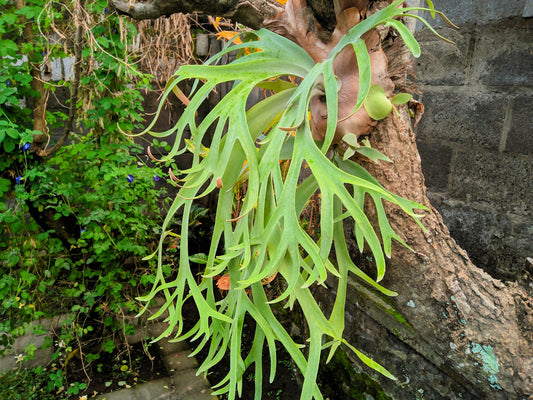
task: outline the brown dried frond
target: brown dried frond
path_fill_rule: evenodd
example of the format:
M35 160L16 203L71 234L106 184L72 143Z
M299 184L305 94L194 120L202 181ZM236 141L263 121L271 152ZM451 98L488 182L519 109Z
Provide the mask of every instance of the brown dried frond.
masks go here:
M188 15L181 14L173 14L168 17L163 17L153 20L145 20L137 22L138 36L135 46L135 51L142 55L140 62L140 66L143 71L149 73L155 77L155 81L160 87L164 87L165 84L181 65L195 62L193 51L193 43Z

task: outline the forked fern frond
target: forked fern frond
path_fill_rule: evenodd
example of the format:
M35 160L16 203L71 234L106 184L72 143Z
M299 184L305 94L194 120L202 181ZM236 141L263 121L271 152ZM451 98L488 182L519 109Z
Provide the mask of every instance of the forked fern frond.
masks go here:
M370 67L367 50L361 38L364 33L380 24L388 24L397 29L416 57L419 52L418 43L398 18L414 8L399 8L400 0L374 14L353 27L323 62L315 64L309 55L295 43L264 29L251 33L253 40L226 47L204 65L181 66L166 89L164 99L184 80L197 80L190 102L175 127L166 132L154 134L159 137L176 134L175 144L163 161L172 159L188 149L180 146L185 130L191 130L189 147L193 152L192 167L182 172L185 181L168 212L162 231L166 232L180 210L181 221L179 267L176 278L169 282L162 272L163 234L158 251L159 266L152 291L141 299L147 303L156 296L163 296L165 301L158 314L168 311L168 328L160 337L173 333L178 341L189 337L199 342L196 352L205 347L208 354L198 372L206 372L230 351L230 371L215 393L226 393L233 400L241 391L243 373L255 363L256 398L261 399L263 348L268 347L271 367L269 373L270 380L274 380L276 361L276 342L284 346L304 376L301 399L322 399L316 380L321 352L328 347L331 353L343 342L344 313L349 273L355 274L374 289L388 296L397 294L378 283L385 275L385 259L391 256L391 239L403 243L388 223L383 206L385 200L399 207L418 222L419 216L415 211L423 206L390 193L359 165L334 154L332 158L330 149L337 122L337 85L332 61L347 46L352 46L359 60L361 83L355 112L363 104L370 87ZM191 266L189 250L189 218L194 201L215 191L219 191L215 222L204 274L199 284ZM310 336L305 350L291 338L272 310L272 302L281 302L290 307L298 302L309 328ZM312 137L308 116L311 93L319 79L323 83L328 109L327 131L323 143L316 143ZM352 218L359 247L368 246L376 263L375 280L365 273L351 261L345 241L344 222ZM332 312L326 316L311 293L312 285L324 285L329 274L337 276L336 300ZM316 241L302 227L304 208L317 191L320 195L320 240ZM198 125L194 116L213 88L225 82L233 82L233 87ZM199 320L191 330L183 332L183 305L191 297L198 309ZM283 292L271 302L261 281L278 273L285 282ZM246 103L251 91L257 87L276 87L279 91L246 111ZM241 344L246 314L255 320L255 334L252 348L244 355ZM217 301L215 276L229 273L231 285L226 296ZM377 233L364 213L364 198L371 198L377 210L379 229ZM243 180L248 185L238 216L234 215L234 192ZM223 54L250 49L228 65L215 65ZM365 355L353 349L363 362L392 379L390 373ZM299 79L299 86L264 83L286 77ZM209 129L214 132L207 153L201 144ZM305 180L301 181L301 171L307 165L311 172ZM279 160L290 158L288 170L284 171Z

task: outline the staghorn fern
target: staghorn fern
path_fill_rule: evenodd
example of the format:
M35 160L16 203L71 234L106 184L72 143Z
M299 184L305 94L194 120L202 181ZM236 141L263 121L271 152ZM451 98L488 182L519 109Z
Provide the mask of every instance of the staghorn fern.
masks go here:
M426 10L438 15L430 1L430 8L399 8L399 0L357 24L341 40L325 61L315 64L306 52L293 42L264 29L251 33L252 40L238 45L229 45L203 65L182 66L166 88L164 99L185 79L198 79L189 104L175 127L167 132L150 134L159 137L177 134L174 146L164 160L169 160L189 149L194 153L192 168L182 171L185 178L165 220L157 255L159 266L152 292L139 299L148 303L156 296L163 296L165 301L154 319L167 310L169 327L160 337L173 333L178 341L189 338L200 341L193 355L207 346L208 354L197 373L206 372L230 351L230 370L215 394L227 393L230 400L241 394L243 372L255 363L255 398L262 398L263 348L267 344L270 360L269 379L274 380L276 368L276 340L286 349L304 376L301 399L322 398L316 382L321 352L329 347L330 358L341 343L350 347L364 363L388 377L395 379L387 370L348 344L343 338L345 305L348 276L351 272L385 295L397 295L379 284L385 273L385 258L391 256L391 239L404 244L388 223L382 200L395 204L420 224L415 209L424 209L422 205L399 197L387 191L361 166L330 151L337 121L337 84L333 69L333 60L345 46L354 46L361 78L356 110L362 105L370 90L370 59L361 35L380 24L389 24L397 30L416 57L421 52L416 40L398 18L402 16L420 17L407 13L412 10ZM204 273L199 283L191 268L188 241L189 217L193 203L198 199L219 190L214 229ZM283 301L287 307L299 304L309 328L310 338L305 346L296 344L273 313L270 303ZM163 239L170 233L167 228L180 208L182 217L179 268L175 279L167 282L162 270ZM324 143L317 143L313 140L307 116L311 93L318 79L323 81L328 113L327 128ZM343 225L346 218L353 219L359 249L367 244L376 263L376 281L352 263L346 244ZM310 286L324 284L329 273L339 278L335 303L329 316L325 316L313 296ZM302 227L302 213L311 197L317 191L321 194L320 239L317 243ZM197 126L195 121L196 110L216 86L225 82L234 82L232 89ZM282 294L272 301L268 299L261 281L279 273L286 283ZM183 332L182 306L191 297L199 312L199 320L191 330ZM248 354L242 354L241 341L246 313L256 321L253 345ZM246 111L246 99L256 86L276 87L279 91ZM379 236L373 228L362 209L367 195L373 200L378 214ZM231 284L227 296L217 301L215 276L228 272ZM248 185L238 217L233 218L234 192L243 180ZM227 65L216 65L222 56L234 50L242 51L241 57ZM209 149L206 153L201 144L207 130L212 127L214 135ZM271 80L279 77L297 77L301 81L298 86ZM180 148L181 138L187 126L191 133L190 146ZM306 162L312 173L300 183L300 172ZM283 172L279 162L290 158L289 171ZM373 150L372 154L378 158L387 159ZM216 253L222 243L223 254Z

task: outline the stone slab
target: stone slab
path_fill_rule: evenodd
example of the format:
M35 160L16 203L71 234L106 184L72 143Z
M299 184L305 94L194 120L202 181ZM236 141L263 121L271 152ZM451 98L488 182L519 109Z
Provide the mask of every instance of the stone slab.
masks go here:
M212 395L207 379L202 375L198 376L196 375L198 364L195 358L190 356L191 352L188 346L185 342L171 342L169 338L163 338L157 344L159 347L164 364L170 377L144 383L137 386L98 396L94 400L202 400L217 400L217 397ZM156 336L162 332L166 327L165 323L149 326L150 335Z
M6 352L5 356L0 358L0 373L7 371L11 369L20 367L25 368L31 368L46 364L50 362L53 351L51 346L43 349L43 345L49 336L48 332L57 327L67 319L69 315L64 315L49 319L43 319L29 324L29 332L21 337L15 338L14 343L10 349ZM34 358L23 361L19 364L16 359L18 355L25 354L25 350L30 344L37 348L34 353ZM47 333L39 333L44 330ZM32 329L38 329L36 332Z
M168 378L163 378L161 379L155 380L130 388L120 390L113 392L100 395L94 398L94 400L176 400L180 398L173 392L172 384Z

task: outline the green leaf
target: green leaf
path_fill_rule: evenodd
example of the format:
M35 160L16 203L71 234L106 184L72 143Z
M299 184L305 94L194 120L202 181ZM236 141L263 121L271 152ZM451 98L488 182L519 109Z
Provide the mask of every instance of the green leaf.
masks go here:
M395 28L401 36L407 46L415 58L419 57L421 53L419 44L410 31L402 22L392 19L387 22L386 26L387 24Z
M5 140L1 143L3 143L4 150L8 153L13 151L14 150L16 146L14 142L9 140Z
M390 101L387 97L383 88L379 85L376 84L371 86L367 97L364 103L365 109L371 118L375 120L380 120L385 118L389 115L392 110L392 105Z
M102 349L106 352L111 353L115 350L115 346L114 342L110 339L107 339L102 345Z
M380 160L383 160L387 162L391 162L391 161L388 157L377 150L369 147L363 146L362 146L354 150L357 152L368 158L374 162L376 163Z
M208 259L208 257L206 254L202 253L200 253L193 255L189 256L190 263L191 262L201 264L206 264Z
M407 93L401 93L396 95L391 99L391 103L395 105L399 105L407 103L412 99L412 95Z
M278 79L276 79L272 81L267 81L261 82L256 86L264 89L271 90L274 92L280 92L284 90L295 88L297 85L289 81L276 78Z
M16 54L18 50L18 48L17 44L13 41L9 39L4 39L0 41L0 56L5 57L7 56L12 57L16 57Z
M343 156L343 159L346 160L353 156L357 150L352 147L349 147L345 152Z
M355 148L359 147L358 140L356 135L352 133L346 134L348 135L343 136L342 140L350 146Z

